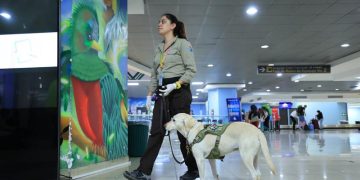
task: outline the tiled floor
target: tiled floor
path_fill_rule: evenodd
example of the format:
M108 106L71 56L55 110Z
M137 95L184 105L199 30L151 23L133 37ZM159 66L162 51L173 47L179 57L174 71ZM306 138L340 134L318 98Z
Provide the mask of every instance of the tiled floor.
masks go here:
M352 130L327 130L311 132L284 130L280 132L265 132L267 138L273 161L277 168L277 175L272 175L261 153L259 160L259 168L262 174L262 180L272 179L295 180L318 180L322 179L335 180L354 180L360 179L360 131L354 129ZM161 151L156 161L152 175L152 180L175 180L186 171L186 166L176 164L171 154L168 138L165 138ZM219 161L217 162L220 179L225 180L230 180L241 179L239 180L251 179L250 173L242 162L239 153L233 152L225 157L224 162ZM122 174L124 170L118 170L98 175L89 177L82 179L120 180L125 179ZM175 148L175 153L180 157L179 143L174 134L172 142ZM131 158L131 165L130 170L135 169L139 163L139 158ZM213 179L211 173L209 164L207 162L206 169L206 179Z

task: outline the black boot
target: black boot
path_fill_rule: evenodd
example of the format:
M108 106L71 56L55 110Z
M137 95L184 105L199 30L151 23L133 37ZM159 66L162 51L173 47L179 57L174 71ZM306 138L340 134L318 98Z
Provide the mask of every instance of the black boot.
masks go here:
M193 180L197 178L199 178L199 172L197 171L187 171L184 175L180 176L180 180Z

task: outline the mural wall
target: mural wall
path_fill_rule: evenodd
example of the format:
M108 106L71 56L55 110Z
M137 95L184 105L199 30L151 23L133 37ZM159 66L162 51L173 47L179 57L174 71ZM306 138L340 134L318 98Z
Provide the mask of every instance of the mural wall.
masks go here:
M80 167L96 163L119 158L127 155L128 151L127 108L127 0L61 0L60 51L60 65L61 87L60 91L61 109L60 149L61 169L67 169Z

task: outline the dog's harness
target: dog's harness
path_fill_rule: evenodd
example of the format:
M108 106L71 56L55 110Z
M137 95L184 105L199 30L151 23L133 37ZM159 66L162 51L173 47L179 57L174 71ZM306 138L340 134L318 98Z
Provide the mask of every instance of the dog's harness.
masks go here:
M225 131L229 124L223 125L219 125L213 124L215 125L210 125L205 128L198 133L193 142L189 145L191 150L193 145L200 142L204 139L207 134L215 135L217 136L216 140L215 145L208 156L207 155L206 159L221 159L221 160L225 157L223 156L220 157L220 153L219 146L221 136Z

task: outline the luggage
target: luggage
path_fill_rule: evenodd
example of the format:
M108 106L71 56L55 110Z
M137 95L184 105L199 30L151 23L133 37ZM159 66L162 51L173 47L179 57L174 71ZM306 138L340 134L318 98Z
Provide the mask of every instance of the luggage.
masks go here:
M306 124L304 126L304 130L310 130L309 126Z
M320 129L318 121L319 120L313 119L311 121L312 125L313 123L314 129Z

